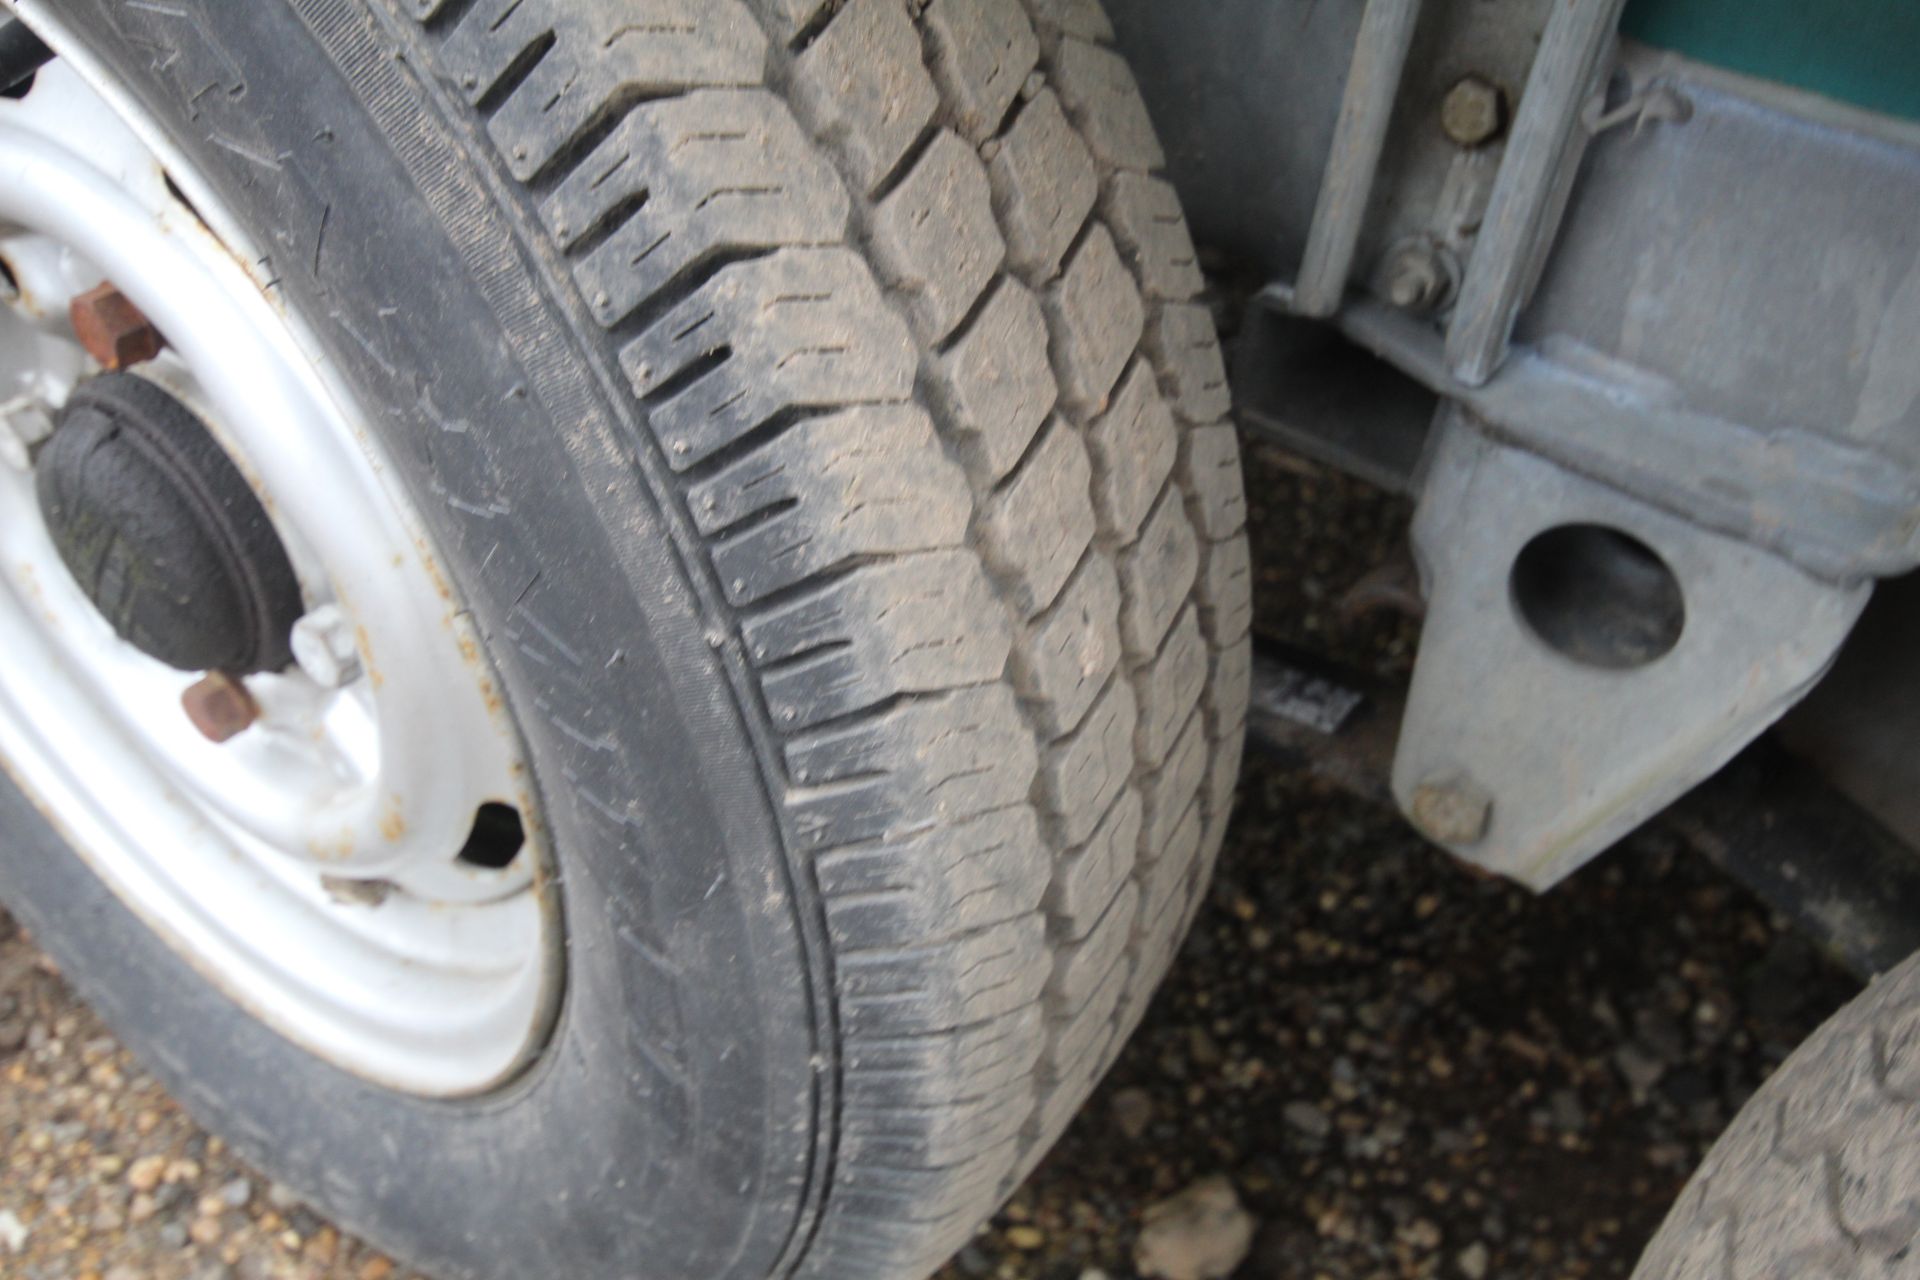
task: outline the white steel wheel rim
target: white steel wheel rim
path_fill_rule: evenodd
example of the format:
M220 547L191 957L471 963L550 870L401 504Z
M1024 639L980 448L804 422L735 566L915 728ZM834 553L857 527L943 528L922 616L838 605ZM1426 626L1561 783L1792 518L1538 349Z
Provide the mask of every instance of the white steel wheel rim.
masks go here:
M92 366L65 323L66 301L105 279L117 286L167 336L168 354L140 370L195 409L261 496L298 574L308 609L332 603L349 619L362 674L331 689L297 669L247 678L262 719L224 745L202 738L179 703L193 680L121 642L64 567L39 512L18 429L5 432L0 485L0 760L87 862L126 904L246 1010L334 1065L395 1088L435 1096L470 1094L504 1082L536 1055L558 997L558 928L518 735L470 620L403 493L297 322L243 264L253 262L201 184L37 5L17 6L62 58L42 69L23 100L0 100L0 254L20 288L0 313L0 403L54 410ZM483 803L511 804L525 823L526 846L502 869L459 859Z

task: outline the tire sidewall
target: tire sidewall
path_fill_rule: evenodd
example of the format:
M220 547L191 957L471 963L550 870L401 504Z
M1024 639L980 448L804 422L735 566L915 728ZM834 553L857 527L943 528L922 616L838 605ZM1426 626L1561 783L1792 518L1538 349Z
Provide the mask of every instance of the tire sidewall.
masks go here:
M199 1L167 11L104 0L75 0L62 13L272 259L262 265L352 393L415 501L488 645L529 748L564 910L566 993L551 1044L525 1077L487 1097L453 1103L400 1096L325 1065L246 1015L134 918L14 787L0 788L0 888L76 985L186 1103L253 1160L386 1247L444 1276L767 1275L789 1254L816 1187L823 1013L817 933L766 791L767 740L747 710L717 593L692 571L685 521L650 478L660 466L546 278L529 225L496 191L396 49L406 47L356 0Z

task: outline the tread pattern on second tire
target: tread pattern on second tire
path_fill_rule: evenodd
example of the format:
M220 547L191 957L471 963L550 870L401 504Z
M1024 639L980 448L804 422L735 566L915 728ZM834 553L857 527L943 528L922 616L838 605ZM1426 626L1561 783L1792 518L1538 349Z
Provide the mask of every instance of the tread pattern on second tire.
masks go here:
M1884 976L1814 1033L1759 1090L1722 1135L1674 1207L1633 1274L1637 1280L1907 1280L1920 1271L1920 956Z
M840 1031L839 1131L825 1207L799 1274L896 1279L933 1270L1050 1146L1138 1020L1193 913L1224 832L1243 728L1250 611L1237 445L1197 261L1141 97L1095 0L412 0L435 45L435 69L472 107L557 245L587 310L605 329L727 597L786 771L782 802L826 913Z

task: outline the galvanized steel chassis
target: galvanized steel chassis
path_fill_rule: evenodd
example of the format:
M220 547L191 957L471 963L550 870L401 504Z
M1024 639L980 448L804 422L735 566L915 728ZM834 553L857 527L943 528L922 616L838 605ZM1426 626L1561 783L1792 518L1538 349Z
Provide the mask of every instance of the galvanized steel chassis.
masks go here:
M1238 339L1234 375L1244 426L1419 500L1413 536L1429 613L1392 769L1393 795L1425 832L1464 857L1538 887L1552 883L1718 768L1802 697L1828 668L1878 580L1920 565L1920 126L1634 44L1616 35L1624 0L1214 0L1200 6L1108 0L1157 117L1198 234L1220 263L1259 275Z

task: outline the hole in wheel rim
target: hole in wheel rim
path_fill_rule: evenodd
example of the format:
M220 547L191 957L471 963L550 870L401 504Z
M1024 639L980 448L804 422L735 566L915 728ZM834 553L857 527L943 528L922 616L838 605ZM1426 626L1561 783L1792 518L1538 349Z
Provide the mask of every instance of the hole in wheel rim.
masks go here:
M196 220L150 173L193 173L181 152L146 145L165 129L136 129L98 87L112 83L62 31L79 57L49 63L26 103L0 101L9 171L47 179L0 184L5 223L71 254L85 269L49 271L54 302L84 288L91 270L133 287L144 312L182 337L155 373L212 419L285 530L326 532L338 545L303 549L321 594L344 580L365 584L361 611L383 649L386 700L369 684L313 695L297 671L259 674L263 694L278 687L289 732L243 734L214 745L178 712L187 677L119 637L75 583L50 539L29 468L1 467L0 572L0 755L93 871L201 975L263 1024L327 1063L386 1088L433 1097L464 1097L500 1087L544 1052L564 980L559 902L533 870L546 856L527 808L525 849L501 872L454 862L484 800L522 796L517 728L498 684L460 626L444 626L450 586L433 568L420 521L369 434L355 430L362 406L330 382L299 317L248 270L245 231L210 194L203 208L237 243ZM55 409L83 366L61 349L47 369ZM7 249L29 292L41 272L40 243L18 252ZM346 879L372 887L353 902L328 891ZM396 699L431 708L435 714L380 715ZM20 363L38 372L47 343L36 343ZM43 328L64 343L55 306ZM486 842L498 859L512 839Z
M493 870L503 870L512 864L525 844L525 827L518 809L511 805L495 802L486 802L477 811L472 829L458 857L462 863Z

